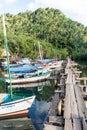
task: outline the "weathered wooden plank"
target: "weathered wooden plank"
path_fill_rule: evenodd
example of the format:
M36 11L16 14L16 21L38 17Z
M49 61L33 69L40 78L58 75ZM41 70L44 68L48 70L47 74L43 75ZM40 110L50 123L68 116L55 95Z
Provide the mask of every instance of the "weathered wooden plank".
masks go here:
M75 84L75 76L73 76L74 85L75 93L76 98L78 107L79 114L81 118L84 118L86 114L86 108L83 98L81 90L82 89L78 86L80 85Z
M69 90L70 90L68 83L66 86L66 94L65 98L64 111L64 118L69 118L67 119L71 118L71 109L70 98L70 94Z
M77 105L74 91L73 85L71 85L70 88L70 93L71 99L70 97L71 101L70 99L71 107L71 114L72 118L79 118L78 108Z
M76 76L72 74L72 79L71 92L71 96L72 94L71 98L71 102L72 108L71 106L72 110L72 118L79 118L79 115L77 102L76 95L75 91L74 84L76 84L75 77Z
M62 86L65 84L58 84L60 83L56 84L61 87Z
M77 104L76 95L75 96L76 93L75 92L74 85L76 82L74 78L73 79L73 75L71 71L68 71L68 76L67 83L69 83L68 87L66 84L66 97L68 97L64 99L67 100L68 104L64 106L66 107L65 110L67 109L68 113L71 114L71 120L70 117L66 116L68 115L66 112L66 110L64 115L65 119L65 130L71 130L69 129L76 130L81 130L79 129L83 130L81 128L81 123L79 117L78 108ZM69 104L71 105L68 105Z
M61 125L65 124L64 123L64 121L63 117L59 116L49 116L49 123L55 123Z
M83 130L87 130L87 120L83 119L82 121L83 125Z
M66 119L65 121L65 125L64 130L73 130L72 122L71 119Z
M87 77L79 77L81 78L76 78L79 80L87 80Z
M47 124L44 124L44 126L43 130L64 130L64 128L59 126L55 126Z
M79 114L80 116L80 118L84 118L87 117L87 110L83 99L82 94L80 90L80 87L76 85L74 87L75 89L77 101Z
M73 122L73 130L82 130L82 127L80 117L79 119L75 119L74 117Z
M84 101L86 108L87 110L87 100Z
M64 93L64 91L62 90L55 90L55 93Z
M73 82L73 76L71 71L69 71L68 78L69 78L68 81L69 85L67 86L66 84L66 96L65 101L66 99L65 104L65 111L64 117L66 118L70 118L70 117L74 118L78 118L79 117L77 104L74 91ZM66 103L67 101L68 103L69 104ZM69 114L70 116L71 117L68 116ZM68 110L68 113L65 112L67 112ZM65 115L66 115L66 116L65 117Z
M87 92L82 92L83 97L84 96L87 96Z

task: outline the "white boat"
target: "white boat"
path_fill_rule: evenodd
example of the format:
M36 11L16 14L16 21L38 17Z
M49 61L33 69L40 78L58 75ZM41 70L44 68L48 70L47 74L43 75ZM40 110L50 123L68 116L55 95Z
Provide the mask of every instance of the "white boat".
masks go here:
M61 61L49 59L45 59L43 60L37 60L37 62L42 64L44 68L48 68L50 72L51 71L57 69L61 69L63 61L62 59Z
M35 99L35 95L33 95L32 91L28 91L27 89L27 92L22 90L21 92L19 88L18 90L14 91L16 92L12 94L12 96L8 93L0 93L0 120L3 119L12 118L16 118L21 117L28 116L29 110ZM3 83L3 80L2 81Z
M15 88L13 89L18 88L25 88L29 87L27 88L36 87L41 86L39 87L44 86L48 86L46 85L50 86L51 85L49 80L44 81L31 83L24 84L26 83L22 84L16 84L12 85L12 88ZM9 88L10 88L9 84L8 87Z
M9 69L10 71L9 60L8 49L6 35L6 30L5 25L4 14L3 17L3 26L4 36L4 40L6 48L7 60L8 71L10 86L10 95L7 99L6 96L8 95L4 96L4 98L2 99L6 99L1 101L3 102L0 103L0 119L4 119L18 117L22 117L27 115L28 117L28 113L31 106L34 101L35 97L36 96L31 94L33 93L24 93L24 91L22 92L19 91L19 92L13 94L11 80L10 72Z
M27 76L20 78L15 79L11 79L11 83L14 84L18 84L29 83L33 83L46 80L47 79L50 77L50 72L47 70L40 70L36 72L32 75L28 76ZM10 80L8 79L6 79L6 83L9 85L10 84Z
M25 97L27 98L23 97L25 98L21 97L23 98L19 97L20 98L22 99L17 99L19 100L16 99L11 101L5 102L0 104L0 119L6 119L11 118L9 119L13 118L17 118L27 116L28 117L29 110L33 102L34 102L35 96L31 96L29 97Z
M57 61L49 63L48 63L46 67L47 68L49 68L51 70L56 69L60 69L62 66L63 61Z

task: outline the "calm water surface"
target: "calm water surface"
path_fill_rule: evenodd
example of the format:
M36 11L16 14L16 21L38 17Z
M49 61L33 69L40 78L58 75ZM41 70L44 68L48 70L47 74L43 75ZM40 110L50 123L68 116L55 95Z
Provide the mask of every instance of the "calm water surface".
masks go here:
M15 119L7 120L0 121L0 130L9 130L7 129L12 130L42 130L43 122L46 117L48 111L51 103L52 97L52 96L54 92L55 87L54 86L54 82L52 81L45 81L47 82L43 82L35 84L35 83L30 85L29 83L29 87L25 85L25 87L23 86L25 88L20 88L18 89L32 90L32 91L36 96L36 98L30 110L30 114L29 112L30 118L28 119L27 117L26 119L24 118L13 120ZM4 91L3 88L0 88L1 90L2 93ZM20 85L19 87L21 87ZM7 122L7 126L6 124ZM14 90L15 92L15 89Z
M45 119L51 103L52 97L52 96L54 93L55 88L54 85L54 81L45 81L47 82L36 83L18 86L20 87L24 87L20 89L23 90L23 89L28 90L32 90L32 91L36 96L36 98L30 110L29 116L31 117L29 118L23 118L19 119L21 118L14 120L15 119L7 120L0 121L0 130L42 130L44 119ZM82 76L87 76L87 64L80 64L78 68L82 71L81 77ZM2 83L0 86L0 92L4 92L4 89L1 87ZM12 90L15 91L15 89Z

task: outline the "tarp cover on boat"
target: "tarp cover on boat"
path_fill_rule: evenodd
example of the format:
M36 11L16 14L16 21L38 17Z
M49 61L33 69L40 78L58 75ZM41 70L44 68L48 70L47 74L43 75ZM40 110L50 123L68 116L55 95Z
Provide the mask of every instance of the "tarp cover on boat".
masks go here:
M36 71L37 67L38 69L38 64L37 66L26 66L13 68L10 68L10 73L28 73Z
M42 60L38 59L37 61L41 63L47 63L52 62L52 59L44 59Z
M16 67L23 66L25 64L23 63L19 63L17 64L9 64L10 67ZM3 69L7 69L7 65L3 65L2 67Z

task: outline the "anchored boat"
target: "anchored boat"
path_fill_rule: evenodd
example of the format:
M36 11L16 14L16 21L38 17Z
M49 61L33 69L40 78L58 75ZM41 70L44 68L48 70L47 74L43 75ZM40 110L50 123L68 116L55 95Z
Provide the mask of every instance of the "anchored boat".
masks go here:
M11 118L19 117L28 116L28 113L31 106L34 101L35 97L36 96L31 94L33 93L27 93L27 94L23 92L20 92L20 91L16 93L13 93L11 79L10 73L9 69L10 71L9 61L8 48L6 34L6 30L5 25L4 14L3 17L3 23L4 39L6 49L7 61L7 67L9 78L10 90L10 94L7 98L7 94L3 96L5 97L3 98L2 99L2 100L0 104L0 119L4 119ZM2 96L2 93L1 94Z
M11 81L12 84L18 84L29 83L33 83L46 80L47 79L50 77L50 72L48 70L44 69L40 70L38 70L34 73L31 75L23 75L22 77L15 79L17 78L12 78ZM6 82L9 86L10 82L10 79L6 79Z

